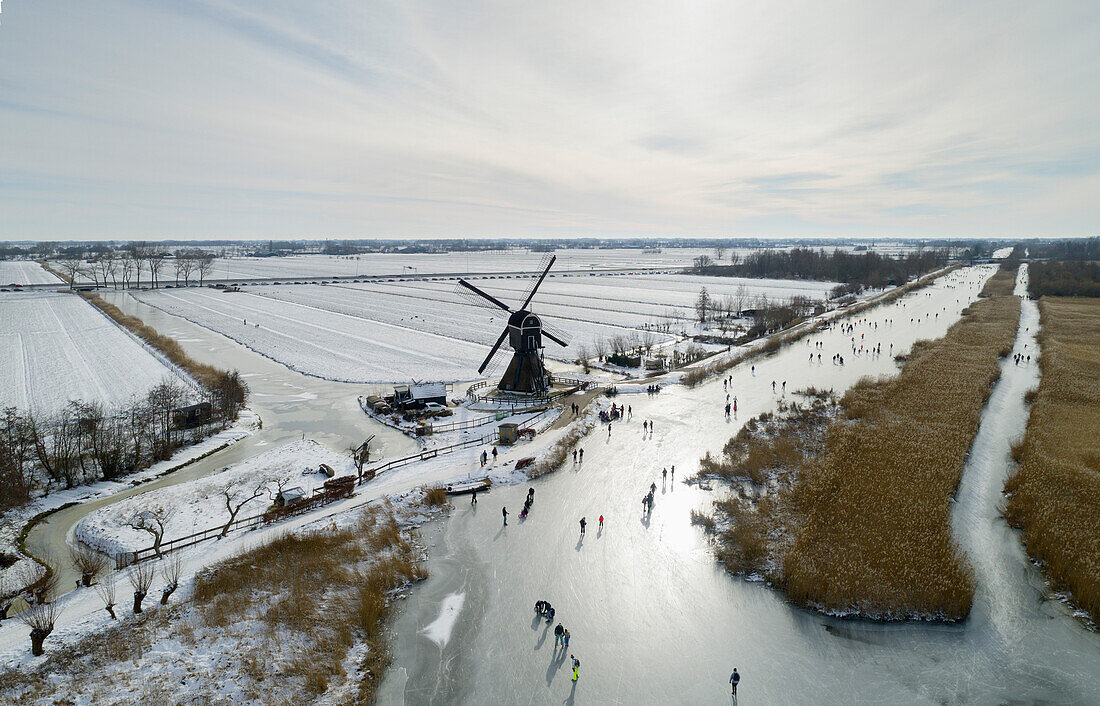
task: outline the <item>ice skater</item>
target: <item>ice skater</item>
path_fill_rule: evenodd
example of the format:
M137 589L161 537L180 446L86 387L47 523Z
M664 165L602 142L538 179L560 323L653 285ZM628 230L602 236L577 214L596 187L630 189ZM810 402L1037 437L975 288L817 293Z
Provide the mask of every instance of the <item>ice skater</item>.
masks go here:
M579 677L579 672L580 662L573 654L569 654L572 661L573 676L572 679L575 683Z
M598 520L599 524L598 525L598 529L602 531L604 523L604 516L600 515Z
M586 518L582 517L579 522L580 528L580 533L582 536L585 534L586 526Z
M729 679L732 689L732 695L736 696L737 692L737 688L740 680L740 675L735 667Z
M475 488L472 493L471 505L476 505L477 503L477 491Z
M555 638L555 651L561 643L564 636L564 628L562 624L558 623L554 630Z
M507 524L508 513L506 507L502 507L503 525L506 526Z

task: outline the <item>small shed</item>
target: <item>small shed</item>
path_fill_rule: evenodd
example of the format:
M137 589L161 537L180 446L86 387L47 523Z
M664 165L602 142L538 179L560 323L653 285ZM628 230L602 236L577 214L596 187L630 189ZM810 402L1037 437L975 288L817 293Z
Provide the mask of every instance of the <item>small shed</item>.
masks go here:
M173 424L178 428L190 428L196 426L209 420L212 415L213 410L212 406L208 401L178 408L172 411Z
M285 489L277 496L276 504L280 507L289 506L307 499L307 493L302 487L298 486Z
M433 383L415 383L408 385L394 386L394 397L395 405L402 409L420 409L430 402L434 402L443 405L447 405L446 392L446 386L441 382Z
M516 443L519 437L519 425L515 423L507 422L499 425L498 430L500 443L510 445Z

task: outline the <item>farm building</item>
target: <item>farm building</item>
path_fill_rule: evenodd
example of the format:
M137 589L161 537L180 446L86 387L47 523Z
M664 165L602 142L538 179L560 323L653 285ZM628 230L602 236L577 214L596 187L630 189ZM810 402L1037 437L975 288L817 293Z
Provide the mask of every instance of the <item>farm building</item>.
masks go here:
M426 404L431 402L446 405L446 384L439 382L433 383L414 383L409 385L395 386L394 391L394 406L403 410L423 408Z

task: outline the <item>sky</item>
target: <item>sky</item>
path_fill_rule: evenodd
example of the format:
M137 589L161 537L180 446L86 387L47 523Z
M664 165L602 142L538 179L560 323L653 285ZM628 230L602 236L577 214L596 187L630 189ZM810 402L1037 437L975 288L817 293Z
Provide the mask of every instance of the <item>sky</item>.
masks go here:
M0 15L0 240L445 237L971 237L1088 236L1100 230L1100 2L764 2L664 0L432 1L6 0Z

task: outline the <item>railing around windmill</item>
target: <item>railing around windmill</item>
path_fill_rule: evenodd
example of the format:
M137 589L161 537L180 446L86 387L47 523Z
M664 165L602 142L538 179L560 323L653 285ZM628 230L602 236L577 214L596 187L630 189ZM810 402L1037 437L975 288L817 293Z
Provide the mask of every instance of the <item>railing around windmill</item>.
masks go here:
M364 473L358 482L359 486L376 477L379 473L406 465L415 462L429 459L464 448L495 442L498 438L498 431L494 430L489 434L475 439L471 439L447 446L430 449L411 455L391 460L369 469L364 469Z

